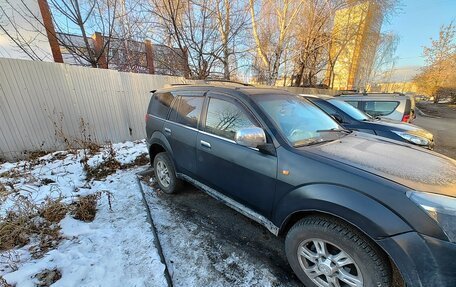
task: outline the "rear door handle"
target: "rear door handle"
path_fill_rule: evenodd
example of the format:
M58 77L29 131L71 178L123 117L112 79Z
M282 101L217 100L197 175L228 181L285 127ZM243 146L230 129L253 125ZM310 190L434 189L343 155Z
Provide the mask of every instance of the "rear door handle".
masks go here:
M200 142L202 146L203 146L210 149L211 148L211 144L208 142L201 140Z
M171 129L167 128L164 128L165 133L171 134Z

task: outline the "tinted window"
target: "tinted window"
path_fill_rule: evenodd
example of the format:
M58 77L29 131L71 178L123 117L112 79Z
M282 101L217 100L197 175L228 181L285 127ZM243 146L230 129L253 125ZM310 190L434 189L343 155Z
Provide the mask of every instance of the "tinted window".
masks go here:
M365 106L365 112L373 116L383 116L391 114L396 108L397 107L399 103L395 101L366 101Z
M347 103L343 101L332 99L334 100L329 100L330 103L344 112L354 119L359 121L368 120L369 120L369 116L364 113L358 109Z
M347 103L351 105L356 108L358 108L358 101L344 101Z
M244 128L258 126L247 114L243 109L233 103L215 98L211 98L209 102L207 114L206 125L206 130L211 133L217 135L230 139L234 140L235 134L238 129Z
M203 97L185 96L180 96L173 106L173 111L169 119L190 127L197 128L198 126L200 116L204 99Z
M162 118L166 118L167 115L170 108L170 106L174 98L173 94L172 94L168 92L166 93L155 93L152 98L149 106L148 113Z
M327 113L331 115L338 114L337 111L325 102L321 100L309 100L318 106L320 108Z

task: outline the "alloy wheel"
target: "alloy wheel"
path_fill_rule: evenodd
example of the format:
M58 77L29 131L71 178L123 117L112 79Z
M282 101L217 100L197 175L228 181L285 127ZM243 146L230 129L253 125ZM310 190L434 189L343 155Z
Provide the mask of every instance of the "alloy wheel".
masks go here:
M336 245L327 241L320 239L309 239L300 243L298 247L297 253L300 266L309 278L319 287L363 287L363 278L358 266L349 254Z
M159 160L156 165L156 171L158 179L158 180L163 187L168 187L170 184L170 177L169 170L165 162L161 160Z

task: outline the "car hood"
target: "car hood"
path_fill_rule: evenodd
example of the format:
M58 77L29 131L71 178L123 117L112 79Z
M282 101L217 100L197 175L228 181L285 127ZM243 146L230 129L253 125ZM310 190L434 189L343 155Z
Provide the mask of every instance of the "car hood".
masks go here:
M355 132L339 140L320 145L311 146L306 150L320 155L358 168L398 183L417 191L436 193L456 197L456 161L450 158L434 152L408 144L365 134Z
M419 136L427 139L432 141L433 139L433 134L428 131L422 128L415 125L401 122L384 119L370 122L372 125L374 130L380 130L385 128L389 130L407 132L411 134Z

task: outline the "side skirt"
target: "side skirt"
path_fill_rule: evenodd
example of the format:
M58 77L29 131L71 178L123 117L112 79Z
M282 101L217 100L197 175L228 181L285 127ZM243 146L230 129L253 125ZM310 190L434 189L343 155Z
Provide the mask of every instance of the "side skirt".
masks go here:
M191 183L200 189L207 194L216 199L220 201L229 207L251 219L267 228L271 233L277 236L279 232L279 228L275 225L271 221L249 208L244 205L239 203L202 183L186 175L181 173L177 173L177 177L178 177Z

